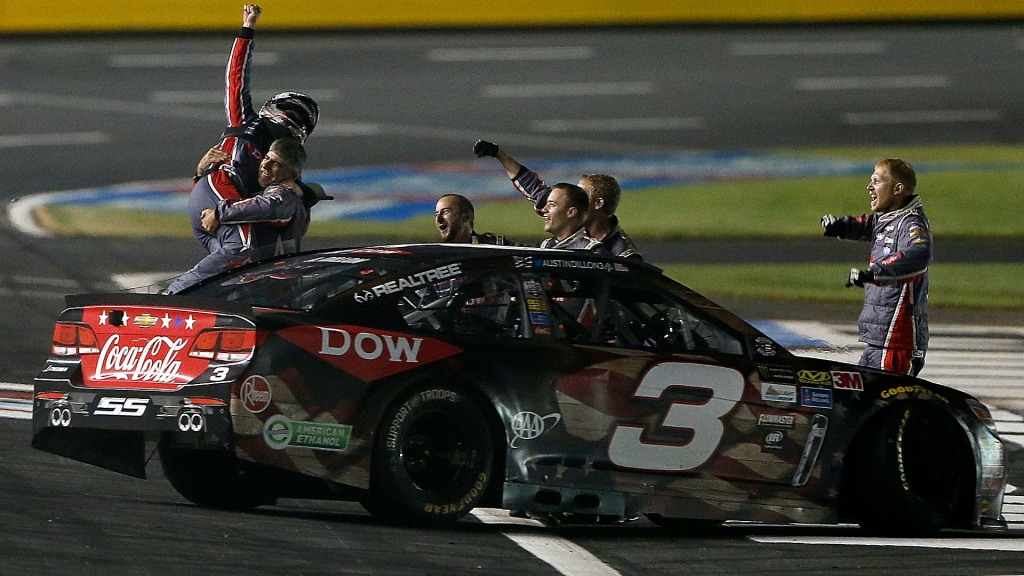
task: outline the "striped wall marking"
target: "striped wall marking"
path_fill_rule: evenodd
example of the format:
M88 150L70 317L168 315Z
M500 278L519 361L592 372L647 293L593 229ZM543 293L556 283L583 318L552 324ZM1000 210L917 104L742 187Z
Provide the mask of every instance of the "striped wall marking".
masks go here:
M993 109L946 109L944 110L917 110L882 112L855 112L847 113L842 116L842 122L849 125L898 124L925 124L971 122L990 122L1000 120L1000 111Z
M427 61L444 62L501 61L578 60L593 58L594 50L587 46L566 46L564 47L516 47L498 48L488 47L466 48L437 48L428 50L426 57Z
M545 132L613 131L642 131L665 130L694 129L704 128L706 124L703 119L694 117L668 117L664 118L623 118L566 120L537 120L531 122L531 127L534 131Z
M655 89L654 83L642 81L633 82L610 82L525 84L491 85L484 86L481 92L483 96L491 98L515 98L560 97L608 96L621 95L644 95L653 93Z
M748 536L750 540L765 544L822 545L870 546L883 547L902 547L948 549L1024 552L1024 539L972 538L890 538L856 537L800 536Z
M0 135L0 148L13 148L47 146L85 145L106 143L110 141L110 136L103 132L70 132L66 133L52 133L9 135Z
M525 550L551 566L564 576L621 576L619 572L603 562L584 548L564 538L550 534L540 533L503 532L504 535ZM483 509L477 508L470 513L484 524L501 525L513 525L544 526L540 522L533 520L511 518L506 511L494 509Z
M116 68L157 68L180 67L225 67L227 63L227 58L224 53L201 53L197 54L177 53L167 54L147 54L111 55L108 59L108 66ZM252 55L251 64L256 65L274 65L279 63L278 54L273 52L257 52Z
M844 77L812 77L796 78L794 82L794 89L802 91L851 90L933 88L948 87L951 83L949 76L933 75L911 75L907 76L866 76Z
M21 419L27 420L32 418L32 400L22 398L26 393L31 394L34 390L32 385L16 383L0 382L0 418ZM12 392L17 394L17 397L12 397Z
M731 48L732 54L736 56L786 56L819 55L872 54L881 54L885 52L885 44L880 41L803 41L781 42L746 42L732 43Z

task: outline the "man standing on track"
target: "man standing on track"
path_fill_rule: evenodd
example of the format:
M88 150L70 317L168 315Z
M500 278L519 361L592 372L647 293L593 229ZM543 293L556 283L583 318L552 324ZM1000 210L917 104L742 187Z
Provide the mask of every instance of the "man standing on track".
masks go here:
M868 270L851 269L847 287L854 285L865 287L864 307L859 319L860 340L868 346L860 360L861 365L904 374L917 375L923 367L928 340L927 306L928 294L928 271L932 256L932 233L919 196L915 194L916 176L912 166L902 159L885 159L878 163L867 187L871 198L871 214L837 218L830 213L821 219L825 236L873 242Z
M209 254L223 249L237 252L255 247L252 243L253 230L249 224L221 228L213 235L202 226L202 212L214 208L223 200L254 197L262 191L258 176L259 167L271 143L280 138L289 137L302 144L313 130L318 120L318 106L309 96L296 92L281 93L268 100L258 113L252 107L249 76L253 47L254 28L262 12L261 7L248 3L243 10L243 26L233 46L225 77L225 107L228 124L219 143L204 156L197 168L196 183L189 197L190 220L194 235ZM304 194L307 209L325 196L311 189Z
M632 240L621 228L615 213L621 197L621 190L615 178L606 174L583 175L578 184L588 195L588 206L584 215L584 223L589 236L600 241L602 248L616 257L642 259ZM500 162L517 190L534 203L536 213L542 214L548 195L552 189L535 173L519 163L496 144L479 139L474 146L473 150L477 157L494 157Z

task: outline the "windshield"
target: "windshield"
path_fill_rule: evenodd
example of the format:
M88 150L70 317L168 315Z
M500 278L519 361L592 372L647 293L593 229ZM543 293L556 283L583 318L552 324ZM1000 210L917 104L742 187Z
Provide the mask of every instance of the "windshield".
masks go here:
M349 251L335 251L302 255L281 260L272 261L225 276L187 291L187 295L246 303L252 306L308 310L326 302L333 297L362 283L411 265L408 261L385 258L375 255L363 255Z

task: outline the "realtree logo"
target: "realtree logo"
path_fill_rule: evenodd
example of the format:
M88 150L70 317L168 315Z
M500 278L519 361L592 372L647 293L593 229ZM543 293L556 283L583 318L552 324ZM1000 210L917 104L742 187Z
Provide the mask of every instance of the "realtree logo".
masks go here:
M120 335L114 334L104 344L97 362L94 380L103 380L112 379L164 383L173 382L178 375L181 365L176 355L187 345L187 338L172 339L168 337L158 336L146 342L145 346L118 346Z

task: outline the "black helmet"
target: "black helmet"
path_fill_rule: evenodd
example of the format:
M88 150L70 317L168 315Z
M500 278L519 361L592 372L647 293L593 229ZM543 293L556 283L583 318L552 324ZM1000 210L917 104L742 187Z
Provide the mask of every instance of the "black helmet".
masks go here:
M310 96L297 92L285 92L276 95L269 99L259 111L259 116L288 129L293 136L302 142L311 134L316 125L319 113L317 104Z

